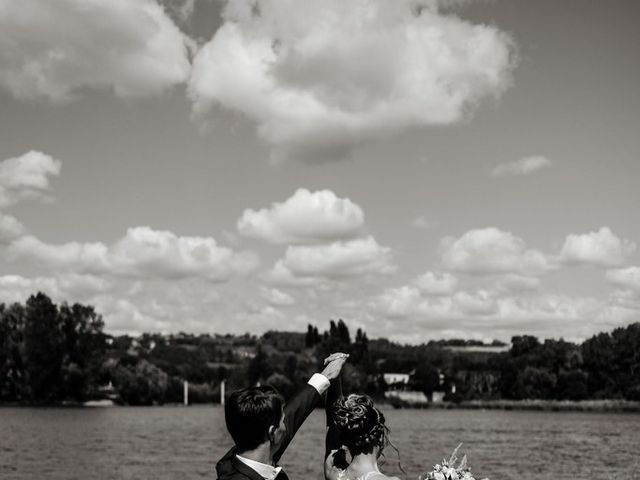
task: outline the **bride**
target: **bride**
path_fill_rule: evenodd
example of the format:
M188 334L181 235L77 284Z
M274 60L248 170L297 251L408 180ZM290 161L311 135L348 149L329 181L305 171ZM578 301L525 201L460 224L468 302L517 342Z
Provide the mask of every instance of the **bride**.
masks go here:
M325 480L400 480L396 477L388 476L381 472L378 465L378 460L382 454L385 447L390 444L397 452L395 446L389 441L389 430L385 423L385 418L381 411L375 407L371 398L365 395L352 394L343 399L339 380L329 390L326 403L327 427L325 458ZM351 461L347 462L347 454L351 457Z

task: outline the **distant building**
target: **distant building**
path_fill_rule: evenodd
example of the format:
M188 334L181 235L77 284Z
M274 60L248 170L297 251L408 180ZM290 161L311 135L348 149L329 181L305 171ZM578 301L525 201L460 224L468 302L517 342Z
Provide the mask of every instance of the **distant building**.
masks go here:
M241 358L253 359L256 355L256 352L254 347L246 346L237 346L233 348L233 353L237 356Z
M425 405L429 403L429 399L425 396L423 392L417 391L388 391L384 394L386 399L393 401L394 400L400 400L401 402L405 402L411 405Z
M384 373L383 376L385 383L389 390L405 390L409 382L410 377L410 373Z
M467 353L499 353L508 352L512 346L508 345L470 345L468 346L443 346L442 348L449 351Z
M444 401L444 396L445 398L446 392L444 391L434 391L431 396L431 400L429 400L433 403L440 403Z

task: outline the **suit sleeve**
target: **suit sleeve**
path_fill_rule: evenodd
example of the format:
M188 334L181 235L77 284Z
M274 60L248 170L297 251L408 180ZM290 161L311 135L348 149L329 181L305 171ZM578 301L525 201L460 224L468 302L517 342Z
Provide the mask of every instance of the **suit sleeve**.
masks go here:
M317 405L321 397L318 393L315 388L307 384L303 389L286 404L284 408L285 416L285 421L286 430L285 437L281 445L274 455L274 461L278 462L280 458L299 429L309 415Z
M327 431L325 442L325 453L324 458L326 459L331 451L335 450L341 447L342 443L338 432L332 421L333 411L333 407L336 401L342 398L342 387L340 377L332 382L328 390L327 394L325 407Z

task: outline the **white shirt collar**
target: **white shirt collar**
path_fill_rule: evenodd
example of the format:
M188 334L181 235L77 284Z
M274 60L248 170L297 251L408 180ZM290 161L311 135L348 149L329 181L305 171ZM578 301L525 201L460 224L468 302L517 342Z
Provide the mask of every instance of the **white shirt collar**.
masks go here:
M236 454L236 457L242 462L255 471L266 480L273 480L283 468L278 466L277 467L252 460L241 456Z

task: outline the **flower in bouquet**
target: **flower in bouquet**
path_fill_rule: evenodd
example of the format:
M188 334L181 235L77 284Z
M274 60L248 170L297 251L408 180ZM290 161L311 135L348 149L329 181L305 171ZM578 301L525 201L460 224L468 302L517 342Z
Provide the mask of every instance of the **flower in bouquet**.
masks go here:
M465 454L457 466L456 463L458 460L457 454L462 444L459 444L450 456L449 460L443 459L442 464L436 464L431 471L422 476L419 477L419 480L476 480L467 464L467 458ZM489 480L485 478L484 480Z

